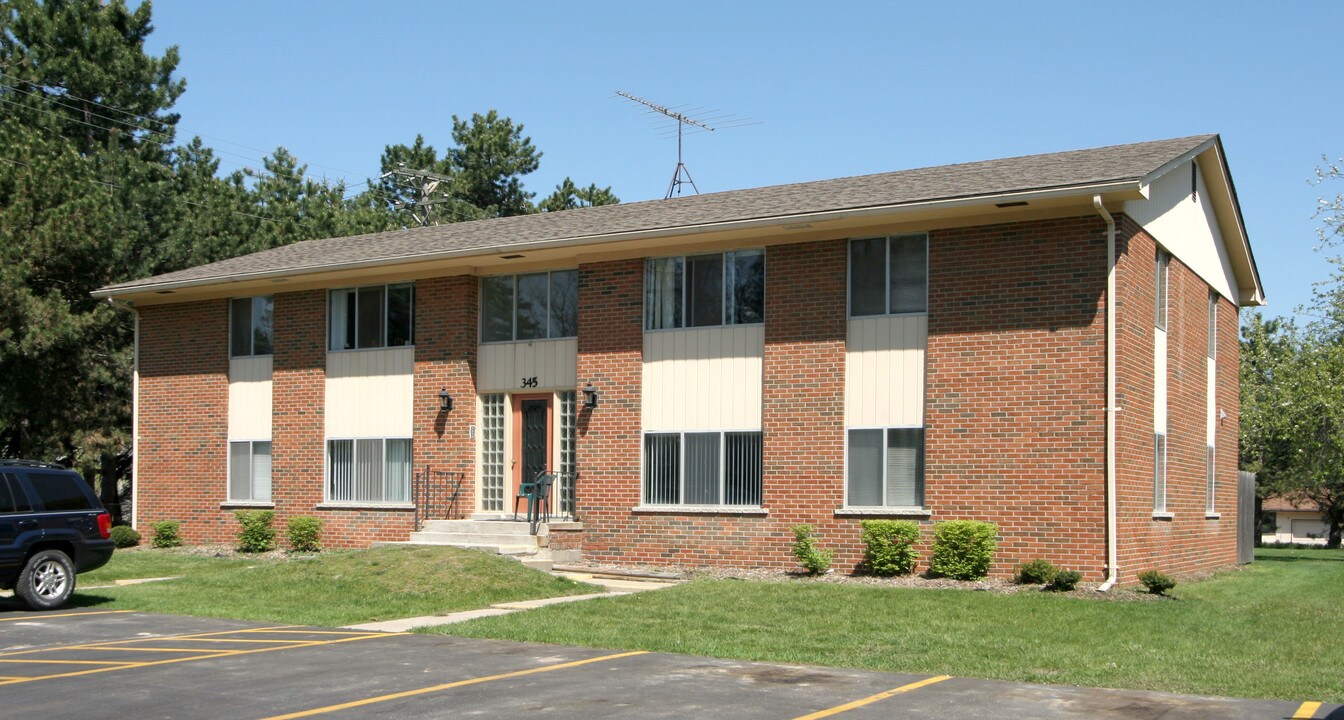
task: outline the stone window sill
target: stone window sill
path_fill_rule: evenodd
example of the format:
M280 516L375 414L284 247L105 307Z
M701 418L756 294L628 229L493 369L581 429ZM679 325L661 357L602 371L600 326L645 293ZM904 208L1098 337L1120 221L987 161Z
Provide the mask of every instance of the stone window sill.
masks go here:
M768 515L768 510L761 507L736 506L694 505L640 505L632 508L632 512L642 514L687 514L710 515L744 515L763 516Z
M415 505L410 503L356 503L324 502L315 506L316 509L323 510L388 511L415 511Z
M920 507L843 507L834 509L834 516L839 517L901 517L926 519L932 516L932 509Z
M275 509L274 502L252 501L231 501L221 502L220 509Z
M1154 511L1152 514L1152 518L1155 520L1171 520L1175 518L1175 514L1171 512Z

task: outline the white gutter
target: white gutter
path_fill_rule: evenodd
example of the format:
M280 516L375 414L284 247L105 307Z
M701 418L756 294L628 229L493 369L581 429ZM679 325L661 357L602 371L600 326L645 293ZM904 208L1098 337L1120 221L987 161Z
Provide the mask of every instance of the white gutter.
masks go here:
M1117 359L1116 336L1116 228L1114 219L1104 206L1100 195L1093 195L1093 206L1107 223L1107 261L1108 265L1106 299L1106 365L1105 442L1107 578L1098 589L1101 593L1109 591L1118 581L1117 538L1116 480L1115 468L1116 456L1116 367Z

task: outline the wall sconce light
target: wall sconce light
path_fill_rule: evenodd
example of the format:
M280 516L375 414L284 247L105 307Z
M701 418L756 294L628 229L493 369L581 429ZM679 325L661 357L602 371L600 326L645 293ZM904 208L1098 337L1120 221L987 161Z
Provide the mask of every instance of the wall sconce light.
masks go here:
M451 396L447 391L445 387L438 393L439 403L439 408L440 412L450 412L453 408L453 400Z
M589 381L582 389L585 398L583 407L587 409L597 408L598 404L598 393L595 387Z

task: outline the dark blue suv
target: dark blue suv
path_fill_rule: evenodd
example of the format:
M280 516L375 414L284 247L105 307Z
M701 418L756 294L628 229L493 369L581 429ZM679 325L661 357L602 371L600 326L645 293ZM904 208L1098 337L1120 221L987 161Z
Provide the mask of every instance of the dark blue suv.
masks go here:
M110 538L111 518L86 482L74 471L50 464L23 460L0 460L0 589L10 589L30 607L36 610L54 609L65 603L73 593L76 574L101 567L109 561L113 552L113 542Z

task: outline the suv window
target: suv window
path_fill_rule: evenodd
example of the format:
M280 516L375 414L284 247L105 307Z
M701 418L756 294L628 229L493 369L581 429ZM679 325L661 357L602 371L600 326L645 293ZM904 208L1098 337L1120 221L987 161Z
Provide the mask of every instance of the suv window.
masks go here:
M40 501L46 511L76 511L93 509L84 481L76 475L60 473L30 472L29 476L31 485L37 494Z
M11 474L0 475L0 514L31 511L31 507L22 487L19 485L17 477Z

